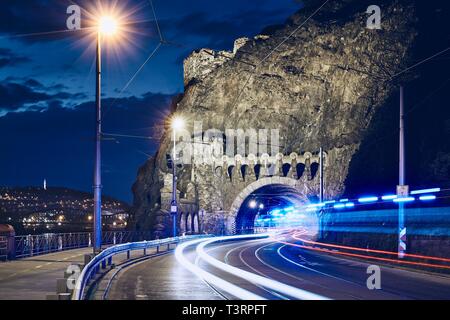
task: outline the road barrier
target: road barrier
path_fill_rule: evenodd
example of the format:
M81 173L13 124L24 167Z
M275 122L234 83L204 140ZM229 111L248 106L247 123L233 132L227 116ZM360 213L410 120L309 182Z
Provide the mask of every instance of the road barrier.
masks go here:
M13 256L17 259L55 252L92 246L93 234L88 232L83 232L79 233L53 233L34 235L16 236ZM102 244L107 245L112 245L135 241L151 239L151 232L120 231L107 231L102 233Z
M113 256L126 253L129 260L131 256L131 251L139 250L143 250L144 255L146 255L146 250L155 247L158 253L161 246L165 246L169 249L172 244L178 244L185 241L203 238L212 237L209 235L193 235L191 236L186 236L157 240L126 243L112 246L104 250L99 254L92 258L84 267L76 282L75 287L72 293L72 300L83 300L86 287L87 287L89 282L100 270L100 268L105 269L107 265L111 267Z
M1 236L0 237L0 261L6 261L8 258L8 251L7 253L8 247L8 241L7 237Z

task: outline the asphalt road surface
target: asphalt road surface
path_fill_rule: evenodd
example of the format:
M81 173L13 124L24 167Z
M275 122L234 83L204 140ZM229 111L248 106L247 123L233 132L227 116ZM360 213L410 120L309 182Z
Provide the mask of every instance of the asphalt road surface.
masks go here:
M375 263L347 259L324 253L320 253L286 245L269 239L224 242L207 246L206 251L212 257L231 266L280 282L329 299L368 299L372 300L383 299L450 299L450 277L440 275L385 266L381 266L381 290L368 290L366 283L368 276L366 267ZM142 262L122 271L114 281L106 299L139 299L236 299L233 294L201 279L186 269L178 262L172 253ZM197 245L192 245L186 248L184 255L189 261L204 270L230 283L266 299L294 299L289 294L259 285L249 280L218 268L200 259L195 250Z
M45 300L47 295L56 294L56 279L64 277L64 272L70 264L84 263L84 255L92 252L92 248L86 248L82 249L70 250L50 254L37 256L13 261L0 263L0 300Z

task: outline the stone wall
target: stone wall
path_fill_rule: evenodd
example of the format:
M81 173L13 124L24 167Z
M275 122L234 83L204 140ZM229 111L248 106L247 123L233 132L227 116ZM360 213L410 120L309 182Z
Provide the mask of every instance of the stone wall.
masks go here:
M289 19L285 26L268 35L238 40L232 52L216 52L206 49L195 52L185 60L185 92L176 109L176 115L187 119L187 130L193 132L193 121L201 121L204 129L214 128L223 131L229 128L279 129L280 153L287 156L293 152L302 154L306 151L317 152L321 146L327 152L326 193L333 197L343 193L350 162L358 150L373 116L397 86L389 77L406 66L409 51L415 38L414 23L414 11L409 6L408 1L387 1L383 6L383 30L370 30L366 28L365 1L331 2L311 19L304 23L314 9L301 10ZM155 158L141 170L135 187L135 213L138 224L153 228L162 234L166 231L161 205L160 192L164 175L169 174L166 155L171 153L171 132L166 132L162 139L160 148ZM188 184L193 184L198 208L206 210L205 225L215 226L216 211L229 211L234 200L230 200L247 186L244 180L241 185L227 184L215 173L216 167L185 165L179 172L178 190L185 195ZM318 192L317 185L307 179L298 185L299 192L304 198Z

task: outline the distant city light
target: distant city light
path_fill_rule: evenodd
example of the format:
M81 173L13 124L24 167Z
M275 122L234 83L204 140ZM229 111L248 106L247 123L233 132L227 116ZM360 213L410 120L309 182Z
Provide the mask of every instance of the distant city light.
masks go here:
M334 207L336 209L341 209L346 207L345 204L341 203L342 204L335 204Z
M249 207L253 209L256 208L257 204L258 203L254 200L251 200L249 203Z
M386 196L382 196L382 200L393 200L397 198L397 195L384 195Z
M261 203L259 206L260 209L264 209L264 204Z
M372 197L368 197L360 198L359 197L358 202L363 203L375 202L378 201L378 197L374 196Z
M436 193L441 191L441 189L439 188L432 188L428 189L416 190L410 192L411 195L421 194L430 193Z
M347 198L339 200L341 202L348 202L349 200L350 199Z

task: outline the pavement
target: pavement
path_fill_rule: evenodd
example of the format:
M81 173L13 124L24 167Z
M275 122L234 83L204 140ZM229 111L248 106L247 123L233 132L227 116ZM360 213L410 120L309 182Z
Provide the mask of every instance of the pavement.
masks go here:
M64 272L70 264L80 264L84 263L84 255L92 252L92 248L83 248L36 256L18 260L6 262L0 262L0 300L45 300L47 295L56 294L56 279L64 277Z
M367 267L374 263L340 257L332 254L312 251L277 242L272 239L242 240L212 244L206 247L209 256L234 267L331 299L348 300L369 300L450 299L450 277L448 276L380 265L381 273L381 290L368 290L366 283L368 276ZM107 300L219 300L236 298L230 292L226 292L201 279L183 267L171 252L142 260L142 252L135 252L132 257L136 259L136 263L123 268L112 277L105 277L108 288L99 284L97 298L102 298L105 293ZM91 253L92 248L85 248L32 257L0 264L0 300L45 300L47 295L56 293L56 279L63 277L64 272L70 264L83 263L85 254ZM267 299L294 299L289 294L264 287L251 282L247 279L215 267L199 258L196 251L196 245L189 245L183 256L203 270L241 288ZM117 267L125 261L125 257L118 256L113 260ZM111 269L109 275L118 269ZM149 256L156 253L148 251Z
M213 257L232 266L263 276L330 299L347 300L373 300L450 299L450 278L447 276L397 268L388 266L381 266L381 290L368 290L366 283L368 276L366 268L374 263L351 260L324 253L318 253L265 239L261 240L233 241L208 246L208 254ZM236 299L233 295L216 288L197 277L178 263L172 253L139 263L122 271L114 282L107 296L110 300L123 299L131 300L180 299ZM267 299L293 299L288 295L268 289L214 267L198 258L194 245L187 248L185 257L204 270L240 287Z

